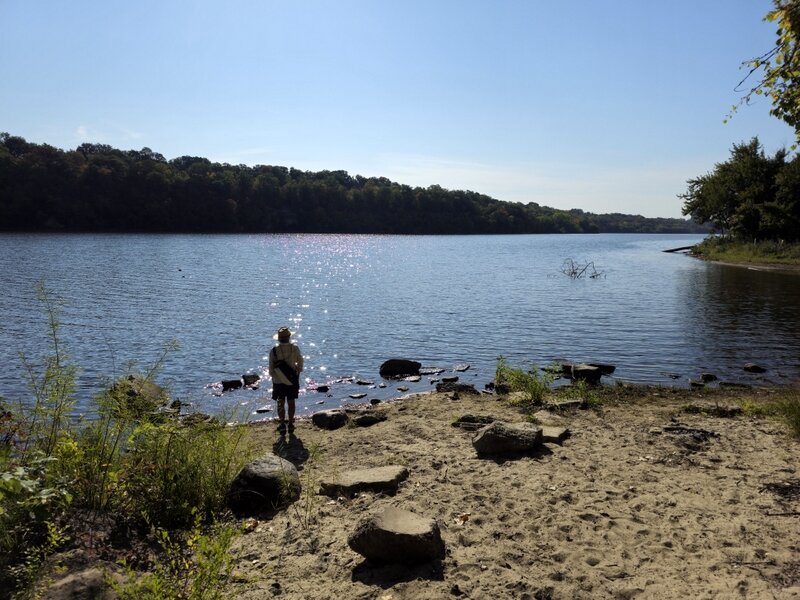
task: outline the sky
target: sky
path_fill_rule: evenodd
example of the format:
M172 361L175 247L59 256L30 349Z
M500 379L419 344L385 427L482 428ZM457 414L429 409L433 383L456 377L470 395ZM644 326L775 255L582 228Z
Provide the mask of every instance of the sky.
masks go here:
M745 74L740 62L766 52L775 42L775 26L762 20L773 4L768 0L570 0L225 0L135 0L0 0L0 131L69 150L85 142L102 143L126 150L147 147L170 159L187 154L233 164L286 166L306 170L345 170L353 175L382 176L407 185L477 191L497 199L601 213L615 212L679 218L687 180L706 173L728 158L731 145L758 136L768 153L793 144L793 130L771 115L767 99L741 108L726 125L725 117L742 96L735 88Z

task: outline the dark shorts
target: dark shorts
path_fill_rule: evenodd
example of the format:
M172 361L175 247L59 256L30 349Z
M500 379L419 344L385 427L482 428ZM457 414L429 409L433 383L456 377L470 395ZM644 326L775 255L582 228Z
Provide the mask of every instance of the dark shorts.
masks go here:
M274 383L272 394L272 399L275 400L286 398L293 400L297 399L299 390L299 386L297 387L290 385Z

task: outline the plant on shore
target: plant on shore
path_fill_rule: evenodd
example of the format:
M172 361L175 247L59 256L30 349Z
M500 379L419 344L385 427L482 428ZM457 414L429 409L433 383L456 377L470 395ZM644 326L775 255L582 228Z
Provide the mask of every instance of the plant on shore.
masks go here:
M710 260L749 263L800 265L800 243L792 243L781 241L764 240L758 241L743 241L720 237L709 237L693 248L692 253L703 258Z
M776 402L776 411L778 416L787 425L794 436L800 439L800 391L795 389Z
M58 301L40 284L36 290L48 316L49 352L39 364L22 357L32 393L32 402L12 408L0 403L0 589L13 590L20 596L32 592L39 564L68 540L61 532L81 513L104 514L118 522L141 522L142 514L147 514L150 523L158 527L195 527L187 538L188 550L200 549L203 538L196 532L199 521L211 522L224 512L227 487L237 472L255 453L246 427L228 427L216 420L188 419L181 421L160 409L168 399L152 381L160 365L174 345L169 345L155 365L143 374L125 377L94 398L93 421L73 420L76 367L69 363L59 334Z
M520 407L526 412L542 405L546 396L550 391L550 385L552 381L552 376L545 372L541 373L535 365L527 371L509 366L503 356L497 358L495 378L495 384L507 384L511 391L520 393L511 403Z
M214 523L205 531L203 527L200 513L193 511L192 527L178 540L165 529L153 526L151 530L163 554L163 560L156 563L152 571L142 575L128 568L125 580L121 583L109 576L105 577L107 582L121 600L218 600L234 597L228 590L228 584L235 565L236 557L230 550L234 539L239 532L238 528L231 524Z

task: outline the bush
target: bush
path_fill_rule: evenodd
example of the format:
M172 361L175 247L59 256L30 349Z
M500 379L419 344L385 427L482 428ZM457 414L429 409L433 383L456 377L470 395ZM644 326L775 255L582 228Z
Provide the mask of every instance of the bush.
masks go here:
M527 372L519 368L511 368L502 356L497 359L495 379L495 384L507 384L512 392L521 392L523 396L522 400L516 402L526 411L542 405L546 396L550 391L550 385L552 381L552 377L546 373L540 373L535 365Z

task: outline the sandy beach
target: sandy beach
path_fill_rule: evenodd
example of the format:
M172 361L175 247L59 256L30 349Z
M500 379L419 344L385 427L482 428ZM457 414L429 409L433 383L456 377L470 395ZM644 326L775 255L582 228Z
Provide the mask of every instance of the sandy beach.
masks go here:
M271 518L249 523L252 530L236 541L238 597L303 599L510 598L530 599L615 598L800 598L800 443L776 420L744 416L724 417L684 410L687 404L713 406L728 399L709 400L699 392L653 389L631 400L540 416L540 423L565 425L572 434L561 444L546 444L537 451L508 457L479 458L470 441L475 433L452 426L464 414L489 416L508 422L524 422L524 414L496 395L440 394L422 395L376 406L388 418L370 427L348 427L326 432L305 421L298 425L295 437L283 443L272 425L254 426L265 452L277 451L297 465L306 490L317 489L321 480L354 469L390 465L405 465L410 473L394 496L364 492L353 498L334 498L306 493L301 500ZM372 565L348 547L347 538L361 519L388 506L399 507L438 521L446 547L445 560L413 567Z

